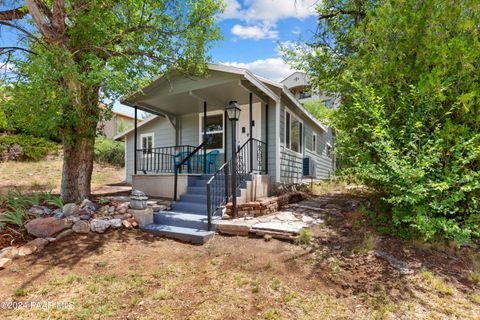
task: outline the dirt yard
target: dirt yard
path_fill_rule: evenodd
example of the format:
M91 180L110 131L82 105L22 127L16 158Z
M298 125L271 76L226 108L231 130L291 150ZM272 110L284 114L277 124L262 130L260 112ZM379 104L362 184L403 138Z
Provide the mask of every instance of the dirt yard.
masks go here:
M18 162L12 161L0 163L0 195L17 190L22 192L43 191L50 191L54 193L59 193L60 189L62 166L62 158L50 156L48 159L36 162ZM121 186L107 186L113 184L118 184L124 180L124 172L123 168L117 168L117 167L95 164L92 179L92 189L94 193L108 193L122 191Z
M195 246L161 238L138 231L110 231L102 235L70 236L50 245L38 254L16 260L9 268L0 271L0 301L39 302L65 303L66 308L21 308L16 310L0 309L0 319L248 319L480 319L479 255L470 249L455 250L437 245L428 245L376 235L367 225L359 212L342 212L342 206L351 196L335 195L316 198L304 203L311 206L327 201L333 210L324 216L325 223L316 227L310 244L302 246L273 239L269 241L258 238L216 236L204 246ZM405 262L416 273L404 276L384 260L373 255L379 249Z

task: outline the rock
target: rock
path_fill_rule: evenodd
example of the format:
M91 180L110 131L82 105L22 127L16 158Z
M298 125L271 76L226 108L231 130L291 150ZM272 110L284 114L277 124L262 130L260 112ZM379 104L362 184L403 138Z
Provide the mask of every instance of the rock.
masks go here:
M90 225L87 221L79 220L81 221L77 221L72 227L72 231L76 233L89 233L90 231Z
M91 219L92 215L92 211L91 211L87 209L81 209L78 214L79 219L82 220L87 220Z
M37 218L30 221L25 226L29 234L33 235L39 238L46 238L56 234L66 229L70 228L71 224L70 224L64 220L60 219L56 219L55 217L49 217L47 218Z
M113 228L120 228L122 225L122 220L120 219L111 219L110 221L109 219L110 226Z
M63 206L63 211L66 217L77 215L79 215L78 214L80 210L79 206L74 203L68 203Z
M117 215L113 215L112 218L113 219L117 219L124 220L125 218L125 216L121 214L115 214Z
M81 209L85 209L91 212L94 212L102 208L101 207L101 206L93 202L88 199L84 199L81 204L80 207Z
M65 215L61 209L56 209L53 213L55 218L60 219L66 218L65 217Z
M56 240L58 240L68 236L73 233L74 233L72 229L67 229L69 230L66 230L57 235Z
M128 209L125 207L119 207L117 211L119 214L126 214Z
M131 223L127 220L123 220L122 223L123 226L128 229L132 229L133 227Z
M108 213L111 214L113 214L114 213L116 208L114 206L110 206L108 209Z
M92 232L100 233L104 233L110 226L110 225L109 221L105 220L96 219L92 219L90 224L90 228Z
M50 209L44 206L39 206L35 205L30 208L28 212L33 215L38 216L42 216L49 215L53 212Z
M37 238L31 241L37 248L37 250L41 250L50 242L46 239L42 238Z
M19 248L18 256L21 257L29 255L33 253L38 249L36 245L36 244L31 241L24 245Z
M124 216L128 219L128 218L132 218L132 214L128 213Z
M18 248L14 247L10 246L12 247L7 247L1 250L0 253L0 258L4 258L15 259L18 255Z
M0 269L3 269L7 267L12 264L12 259L10 258L0 258Z
M136 222L138 221L133 220L131 223L134 228L138 227L140 225Z
M376 250L375 249L374 254L376 257L387 261L391 266L399 271L401 275L409 275L414 273L414 270L411 269L406 262L400 260L396 258L381 250Z
M269 241L272 239L272 236L267 234L264 235L264 240L268 242Z
M53 237L49 237L45 239L49 242L49 243L57 241L55 240L57 239Z

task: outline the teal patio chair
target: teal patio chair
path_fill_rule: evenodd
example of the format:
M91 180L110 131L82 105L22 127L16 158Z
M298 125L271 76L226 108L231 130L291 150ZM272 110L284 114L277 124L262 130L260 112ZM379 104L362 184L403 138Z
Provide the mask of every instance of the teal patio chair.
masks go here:
M177 165L179 165L189 154L189 152L183 151L182 151L173 156L174 171L175 170L176 170ZM183 164L187 166L187 172L190 173L191 173L191 159L189 159ZM183 171L182 170L182 168L180 168L179 172Z
M215 171L217 167L217 159L219 155L220 152L218 150L215 150L208 152L206 156L206 174L210 174L211 170L210 169L211 164L213 167L213 171ZM203 155L199 155L197 159L198 162L197 163L200 168L203 166Z

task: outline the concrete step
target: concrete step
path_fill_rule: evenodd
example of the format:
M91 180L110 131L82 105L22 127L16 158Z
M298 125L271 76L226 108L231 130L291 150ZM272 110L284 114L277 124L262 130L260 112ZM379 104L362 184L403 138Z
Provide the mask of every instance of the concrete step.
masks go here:
M206 215L192 214L182 212L172 211L164 211L154 214L154 223L157 224L167 225L179 227L199 229L200 230L208 230L208 219ZM215 222L221 219L221 218L217 216L212 216L212 231L215 227L214 221Z
M142 230L158 235L179 240L190 243L199 244L204 244L214 235L215 231L208 231L191 228L179 227L167 225L157 224L149 224L142 227Z
M182 202L174 202L171 207L172 211L173 211L196 214L207 215L207 207L206 200L204 203L192 202L180 201Z

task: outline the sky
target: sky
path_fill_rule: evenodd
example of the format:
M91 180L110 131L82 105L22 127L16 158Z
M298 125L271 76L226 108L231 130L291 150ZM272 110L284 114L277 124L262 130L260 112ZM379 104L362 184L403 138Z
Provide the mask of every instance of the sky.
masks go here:
M215 43L209 53L213 63L219 63L248 69L254 73L273 80L280 81L289 75L294 71L284 62L278 49L280 44L298 40L307 41L311 39L316 28L316 17L315 6L319 0L223 0L227 7L218 22L223 39ZM116 102L113 109L133 116L133 109ZM0 41L2 45L10 41L6 29L0 30Z

